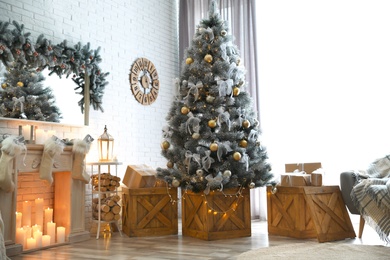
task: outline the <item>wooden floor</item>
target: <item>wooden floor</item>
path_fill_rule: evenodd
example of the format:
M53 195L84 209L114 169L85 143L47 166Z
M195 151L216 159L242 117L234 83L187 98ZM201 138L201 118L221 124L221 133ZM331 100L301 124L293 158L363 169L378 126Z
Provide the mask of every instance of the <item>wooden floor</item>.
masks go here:
M145 237L131 238L124 234L121 238L119 233L115 232L112 237L108 239L92 237L90 240L78 243L68 244L51 248L22 254L17 256L11 257L12 260L50 260L54 259L58 260L65 259L111 259L115 260L130 259L232 259L244 252L263 247L275 246L276 245L301 242L304 243L309 240L301 240L285 237L267 235L267 223L262 221L252 221L252 233L251 237L213 241L204 241L199 239L188 237L183 237L180 232L181 228L179 225L179 234L177 235L158 237ZM366 225L362 239L347 239L342 241L342 243L349 243L371 245L385 245L372 228ZM356 233L357 231L359 217L352 215L351 217ZM309 241L317 242L314 238Z

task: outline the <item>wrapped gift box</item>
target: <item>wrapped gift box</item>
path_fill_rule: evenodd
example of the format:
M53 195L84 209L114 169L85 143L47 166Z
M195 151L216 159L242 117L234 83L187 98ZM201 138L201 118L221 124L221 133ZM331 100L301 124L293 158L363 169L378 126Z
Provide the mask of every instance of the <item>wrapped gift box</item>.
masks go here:
M310 186L311 184L311 176L310 174L296 173L287 173L285 174L281 174L281 186L286 186L290 187L299 186Z
M128 165L122 183L128 187L126 188L145 188L154 187L156 183L156 175L155 177L156 171L152 167L145 165Z
M287 173L296 171L301 172L303 171L307 173L307 174L311 174L314 171L320 168L322 168L322 166L320 162L315 162L311 163L293 163L285 164L285 172Z

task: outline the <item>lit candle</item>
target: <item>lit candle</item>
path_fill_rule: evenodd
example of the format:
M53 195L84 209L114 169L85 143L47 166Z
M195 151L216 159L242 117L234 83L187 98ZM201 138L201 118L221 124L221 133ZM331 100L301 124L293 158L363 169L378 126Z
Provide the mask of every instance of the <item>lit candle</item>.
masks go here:
M36 225L32 226L32 233L33 233L37 231L42 231L42 227L40 225L34 224Z
M65 227L57 227L57 243L64 243L65 241Z
M15 242L18 244L24 245L25 235L25 230L22 228L17 228L16 231L16 237Z
M36 240L36 247L40 248L41 246L42 248L42 232L38 230L39 231L35 231L34 234L34 236L33 236Z
M31 205L30 201L25 201L23 202L22 219L22 225L25 226L31 226Z
M27 239L27 249L32 249L36 248L36 239L32 237L28 238Z
M36 143L39 144L43 144L45 142L46 138L45 134L45 130L41 129L36 129Z
M38 198L36 199L35 200L35 224L36 224L42 227L43 225L43 206L44 200L42 198Z
M56 227L56 223L50 222L48 222L47 225L47 233L51 238L51 242L49 243L53 244L55 243Z
M43 235L42 238L42 245L43 247L50 246L51 240L51 239L50 235Z
M21 228L22 226L22 213L20 212L16 212L16 229Z
M53 218L53 209L49 208L47 209L45 209L45 223L52 222Z
M29 125L26 125L22 126L22 134L26 141L30 140L30 136L31 126Z
M25 233L23 246L25 247L23 248L27 248L27 239L31 237L32 237L32 228L29 226L23 226L23 229Z

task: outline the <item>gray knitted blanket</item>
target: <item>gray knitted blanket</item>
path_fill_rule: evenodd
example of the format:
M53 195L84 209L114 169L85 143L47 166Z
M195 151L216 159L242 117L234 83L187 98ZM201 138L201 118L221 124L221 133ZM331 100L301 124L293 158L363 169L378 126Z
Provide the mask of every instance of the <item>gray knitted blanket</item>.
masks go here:
M357 183L354 187L351 193L351 197L355 205L367 223L374 228L379 235L381 239L390 244L390 164L390 155L385 156L385 157L378 159L369 165L368 169L364 172L355 172Z

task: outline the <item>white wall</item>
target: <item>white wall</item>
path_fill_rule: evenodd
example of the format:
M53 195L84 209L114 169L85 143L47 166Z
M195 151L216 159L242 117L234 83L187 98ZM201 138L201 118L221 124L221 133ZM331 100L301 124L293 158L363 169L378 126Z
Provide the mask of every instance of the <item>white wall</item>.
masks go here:
M92 49L96 49L100 46L102 60L101 67L104 72L110 72L108 78L109 84L106 88L103 100L104 113L91 110L90 125L82 130L76 129L77 135L72 137L84 138L84 134L89 133L96 139L103 133L104 125L108 126L108 131L115 139L115 148L118 159L124 163L119 170L119 175L124 175L126 164L147 164L154 167L165 165L166 161L160 154L161 130L165 122L165 118L174 96L174 88L173 79L179 75L178 39L177 20L177 0L168 1L150 0L146 1L124 0L71 0L67 1L57 0L0 0L0 16L2 21L10 21L15 20L25 25L26 32L31 32L34 39L42 33L54 43L58 44L65 39L72 45L80 41L83 45L90 41ZM132 64L138 57L144 57L153 62L158 71L161 86L157 101L149 106L144 106L136 102L130 89L128 75ZM92 147L88 160L97 160L97 147ZM15 133L16 129L6 129L7 125L0 122L0 134L10 130ZM58 137L66 138L70 135L61 134L62 128L58 126L57 133ZM70 85L69 88L73 88L77 85Z
M364 168L373 160L390 153L390 104L389 100L390 94L390 2L382 0L367 1L335 0L319 1L305 0L288 0L266 1L256 1L258 9L260 75L261 103L261 115L264 143L268 148L270 158L276 172L284 172L284 163L321 161L326 172L327 181L338 183L339 173L344 170Z

